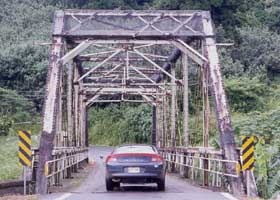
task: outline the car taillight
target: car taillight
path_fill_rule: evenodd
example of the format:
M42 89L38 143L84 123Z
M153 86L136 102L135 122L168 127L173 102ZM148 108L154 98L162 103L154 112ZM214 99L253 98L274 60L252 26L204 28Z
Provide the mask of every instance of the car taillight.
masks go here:
M154 162L163 162L163 158L160 156L153 156L151 161Z
M106 163L112 162L116 162L117 160L117 158L116 157L108 156L106 160Z

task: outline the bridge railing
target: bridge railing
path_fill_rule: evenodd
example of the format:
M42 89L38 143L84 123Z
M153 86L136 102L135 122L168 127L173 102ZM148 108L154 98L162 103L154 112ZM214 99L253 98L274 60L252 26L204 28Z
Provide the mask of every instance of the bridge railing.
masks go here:
M60 158L48 161L45 164L45 175L48 179L49 178L73 166L78 164L84 160L88 158L88 152L85 150L80 151L82 152L76 152L75 154L71 155L66 155Z
M44 168L44 174L48 180L48 186L57 186L61 185L61 183L62 179L66 178L70 178L72 177L72 173L74 173L78 172L78 168L80 167L81 162L85 161L88 157L88 148L82 147L56 147L52 150L53 160L46 161ZM32 175L32 180L36 182L36 175L37 165L39 153L38 149L33 149Z
M220 150L216 150L209 148L191 148L178 147L174 148L163 148L159 149L166 162L168 171L171 172L178 172L183 177L188 178L192 180L200 183L205 186L218 187L225 189L228 187L226 179L227 177L231 177L236 178L240 176L240 168L239 161L230 160L226 160L222 158L222 153ZM236 167L236 171L230 173L226 173L226 165L232 165Z

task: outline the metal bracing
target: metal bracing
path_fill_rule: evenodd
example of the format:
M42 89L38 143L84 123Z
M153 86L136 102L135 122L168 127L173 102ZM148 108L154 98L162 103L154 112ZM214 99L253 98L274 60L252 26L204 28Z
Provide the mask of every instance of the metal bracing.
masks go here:
M44 167L45 163L50 168L52 163L62 162L78 163L70 160L78 154L80 150L75 150L64 159L59 159L55 162L52 152L53 147L70 148L74 147L87 152L88 140L88 108L99 103L117 103L121 102L140 103L147 103L153 107L152 143L165 149L172 148L168 154L168 160L174 169L179 160L184 169L190 166L195 157L190 154L190 159L184 154L190 151L178 153L175 140L180 136L176 134L176 121L181 119L176 117L176 95L178 86L183 87L183 143L185 149L192 150L188 145L189 134L188 129L188 86L188 64L190 59L196 63L202 71L203 95L203 138L205 149L208 145L209 115L208 84L212 84L213 97L220 136L223 155L227 162L223 162L226 166L224 174L234 174L235 169L232 164L237 162L238 156L236 149L224 91L218 57L210 14L205 11L134 11L70 10L56 12L54 29L46 91L40 147L40 156L37 174L36 188L38 193L43 194L47 192L48 179L44 175ZM233 193L241 193L240 177L228 175ZM208 173L212 172L210 164L213 160L208 158L208 152L203 159L207 159L203 164L204 183L208 182ZM175 71L176 61L182 56L182 64L176 78ZM68 164L57 170L56 174L68 169ZM197 42L199 47L191 46ZM66 76L61 74L67 72Z
M104 64L112 58L118 54L122 51L123 51L123 49L119 49L116 51L111 55L100 63L91 69L86 73L81 76L77 81L79 82L89 75Z
M84 37L90 35L99 38L105 38L109 39L116 38L154 38L163 36L167 38L182 37L195 37L204 36L202 29L202 15L203 11L158 11L152 12L144 11L122 11L120 10L112 12L108 12L100 10L96 11L76 11L70 10L65 12L65 23L69 26L65 26L63 34L65 36L75 36ZM101 25L104 29L99 29ZM110 19L114 16L114 20ZM114 31L111 31L113 27Z
M178 39L178 40L171 41L173 42L171 43L175 45L173 46L175 46L187 55L198 64L201 66L203 66L203 64L208 62L207 58L206 58L202 55L196 50L191 47L183 41Z
M62 66L63 65L70 61L75 57L78 55L90 46L93 42L94 41L91 41L85 40L69 52L62 57L58 62L61 62Z

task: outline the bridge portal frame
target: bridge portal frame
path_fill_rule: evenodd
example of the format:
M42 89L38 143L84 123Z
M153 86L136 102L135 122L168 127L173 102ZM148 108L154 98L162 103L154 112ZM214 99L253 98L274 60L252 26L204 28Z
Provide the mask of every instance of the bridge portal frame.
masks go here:
M239 160L237 152L221 74L212 21L209 12L203 11L115 11L93 10L64 10L55 13L52 41L46 88L46 96L44 106L42 128L39 151L39 162L37 172L36 192L44 195L47 191L47 179L44 175L44 164L52 159L52 149L56 146L70 146L87 148L87 141L88 137L86 128L87 120L87 108L94 103L101 102L135 101L150 103L153 107L154 136L159 136L159 128L155 125L158 119L157 115L162 115L162 138L166 138L166 107L167 97L171 95L171 136L172 140L171 147L175 147L174 139L175 135L176 116L175 112L176 106L176 85L182 85L184 89L184 146L188 147L188 63L189 59L201 66L203 76L204 106L204 146L208 147L209 115L208 89L209 79L215 106L215 111L223 154L225 159L235 161ZM116 72L120 65L115 65L109 70L97 77L92 77L85 81L96 70L112 59L115 63L120 59L124 61L122 78L106 76ZM154 45L172 45L176 48L169 57L140 52L140 48L148 47ZM81 54L92 46L103 48L103 44L122 45L119 49L114 48L101 52L94 52L90 54ZM241 195L241 179L229 177L229 181L233 193ZM174 64L181 54L182 60L183 80L176 79ZM137 68L129 63L140 60L148 62L153 68ZM89 69L85 72L81 63L86 61L99 62L95 67ZM138 87L126 87L131 70L138 74L129 84L134 84ZM190 42L194 40L201 40L201 51L192 48ZM140 95L143 100L137 100L124 99L124 95ZM120 99L102 99L101 96L111 96L121 93ZM226 172L231 173L235 171L235 166L226 164ZM153 142L164 147L167 141L158 142L156 137L153 137ZM171 91L167 89L166 78L171 79ZM117 58L119 53L126 53L126 57ZM129 53L138 55L129 60ZM162 67L158 62L166 62ZM67 67L67 75L63 74ZM62 114L66 107L66 115ZM106 55L111 52L110 56L100 57ZM161 113L158 107L162 105ZM67 128L63 127L65 123L65 117ZM156 73L149 71L153 69ZM65 99L63 94L67 94Z

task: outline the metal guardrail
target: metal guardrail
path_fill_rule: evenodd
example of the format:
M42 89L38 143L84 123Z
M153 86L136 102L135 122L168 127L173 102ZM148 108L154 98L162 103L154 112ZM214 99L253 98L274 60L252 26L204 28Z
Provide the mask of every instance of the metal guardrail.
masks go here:
M61 172L62 172L68 168L79 163L88 158L88 153L87 151L83 151L75 154L52 160L46 162L45 165L45 175L48 179L49 178Z
M167 164L167 170L170 172L178 172L183 177L190 179L203 185L208 186L220 188L227 190L229 182L228 184L227 178L237 178L241 176L240 172L240 166L239 161L231 160L227 160L223 158L223 154L221 150L217 150L213 148L209 147L188 147L190 148L182 147L167 147L158 149L164 158ZM226 172L226 167L231 165L235 166L236 170L230 173Z
M166 161L172 163L179 165L188 167L196 169L203 171L205 171L216 174L224 176L235 177L239 177L239 173L237 169L235 174L229 174L224 172L224 164L229 163L235 165L233 166L237 166L239 165L238 161L227 160L214 158L206 157L195 156L180 154L173 153L163 152L163 156ZM208 160L207 168L204 168L204 162Z

